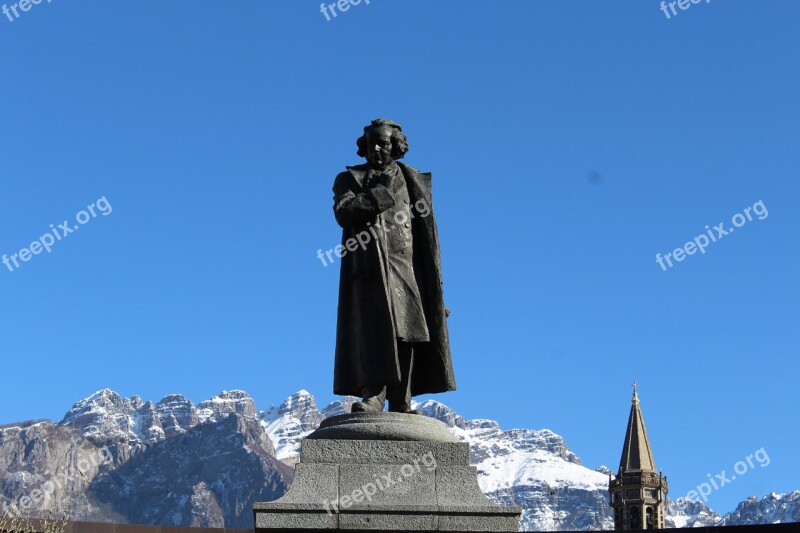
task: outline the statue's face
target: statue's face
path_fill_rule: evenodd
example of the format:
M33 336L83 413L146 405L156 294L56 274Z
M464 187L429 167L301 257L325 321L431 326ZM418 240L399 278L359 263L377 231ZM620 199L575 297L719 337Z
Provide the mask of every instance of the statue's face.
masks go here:
M368 135L368 151L367 160L374 168L383 167L390 163L393 159L391 155L392 151L392 130L388 127L383 126L369 130Z

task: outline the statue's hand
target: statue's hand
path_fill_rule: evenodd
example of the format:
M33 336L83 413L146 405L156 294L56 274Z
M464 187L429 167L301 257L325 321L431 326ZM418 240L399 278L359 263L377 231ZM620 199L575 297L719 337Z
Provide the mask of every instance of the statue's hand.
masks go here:
M374 177L371 183L373 186L377 185L381 185L385 187L392 192L396 191L400 185L398 177L390 174L385 173L381 173Z
M446 318L450 316L451 312L451 310L447 307L445 307L445 314Z

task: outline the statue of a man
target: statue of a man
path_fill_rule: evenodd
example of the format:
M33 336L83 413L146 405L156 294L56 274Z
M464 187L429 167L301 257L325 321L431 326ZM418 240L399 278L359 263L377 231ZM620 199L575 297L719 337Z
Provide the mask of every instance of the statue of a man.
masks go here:
M386 119L376 119L364 128L364 133L357 141L358 155L366 158L368 163L350 167L336 177L333 189L335 218L343 230L338 313L334 381L334 394L363 397L351 407L354 412L381 412L387 399L390 412L415 413L411 408L411 397L419 394L444 392L456 389L451 359L446 318L449 312L444 306L438 234L431 203L431 175L398 162L408 150L408 143L400 125Z

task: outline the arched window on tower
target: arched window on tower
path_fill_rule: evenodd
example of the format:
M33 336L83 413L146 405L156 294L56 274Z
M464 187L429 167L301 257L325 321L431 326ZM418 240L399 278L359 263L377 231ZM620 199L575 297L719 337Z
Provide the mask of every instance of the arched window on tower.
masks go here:
M646 515L646 529L656 529L655 519L652 507L647 507L645 511Z
M634 506L629 508L628 512L629 524L629 529L640 529L641 527L639 512L638 507Z

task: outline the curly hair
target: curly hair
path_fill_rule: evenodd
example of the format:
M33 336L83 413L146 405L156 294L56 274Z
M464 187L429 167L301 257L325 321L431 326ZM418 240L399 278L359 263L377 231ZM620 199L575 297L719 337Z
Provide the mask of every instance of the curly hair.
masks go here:
M399 124L387 119L373 119L370 124L364 127L364 132L362 136L358 138L356 142L358 147L357 155L366 158L368 154L367 138L370 131L374 128L383 126L391 128L392 150L391 156L395 159L401 159L407 152L409 148L407 138L402 132L402 128Z

